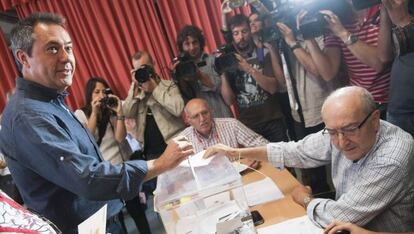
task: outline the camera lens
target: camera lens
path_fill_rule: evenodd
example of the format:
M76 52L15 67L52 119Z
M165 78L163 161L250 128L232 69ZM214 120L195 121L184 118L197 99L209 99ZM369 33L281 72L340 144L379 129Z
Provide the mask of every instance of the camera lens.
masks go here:
M148 65L143 65L137 70L136 70L135 74L135 78L139 83L143 83L149 80L153 72L152 67L151 67Z

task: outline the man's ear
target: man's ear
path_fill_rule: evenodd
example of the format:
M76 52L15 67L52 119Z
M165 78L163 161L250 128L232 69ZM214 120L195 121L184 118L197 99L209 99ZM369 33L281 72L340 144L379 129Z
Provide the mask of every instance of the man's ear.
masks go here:
M27 53L20 49L17 49L15 53L16 56L15 56L17 60L21 65L22 67L27 66L29 65L28 61L28 57L29 57Z
M374 126L377 132L379 130L380 120L380 114L381 114L380 110L377 109L377 111L376 109L372 115L373 115Z
M186 126L190 126L191 125L189 121L189 116L187 112L185 111L183 111L182 114L182 119L183 119Z

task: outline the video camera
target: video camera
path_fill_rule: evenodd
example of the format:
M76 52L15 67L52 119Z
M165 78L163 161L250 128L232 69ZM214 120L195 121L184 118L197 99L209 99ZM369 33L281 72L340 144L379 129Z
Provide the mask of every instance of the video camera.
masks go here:
M206 65L206 61L202 61L198 63L194 63L190 57L187 53L182 53L177 57L173 59L173 63L176 63L177 61L181 62L176 66L173 76L175 80L179 79L194 80L196 76L198 67L202 67Z
M108 96L106 96L103 98L101 100L102 105L100 106L103 108L113 108L117 106L118 104L118 100L114 97L110 97L107 95L112 94L112 92L110 88L106 88L104 91L104 93Z
M299 5L296 1L286 1L266 16L262 16L270 19L269 23L273 27L265 28L259 34L261 37L263 42L277 41L281 39L282 35L277 27L275 26L277 22L281 22L287 25L292 30L295 35L301 34L305 40L323 35L327 30L327 23L324 17L325 16L318 11L323 10L329 10L333 12L344 22L351 9L346 0L310 0L306 1L302 1ZM307 13L301 21L299 26L299 30L297 30L296 23L296 16L303 10L307 12Z
M299 10L296 5L296 4L291 1L286 1L278 7L269 13L269 15L260 16L260 19L264 22L268 22L266 23L273 26L269 27L262 28L258 33L259 39L263 42L267 42L278 41L284 38L282 34L276 25L276 23L280 22L286 25L293 30L294 34L296 34L296 16L299 12Z
M143 64L135 71L135 80L139 83L144 83L150 79L152 77L150 76L155 77L155 73L153 68L151 65Z
M228 72L237 70L238 68L239 63L235 55L236 50L233 45L233 44L229 43L222 46L218 48L216 53L217 53L221 54L215 59L214 65L215 71L219 74L223 74L224 72Z

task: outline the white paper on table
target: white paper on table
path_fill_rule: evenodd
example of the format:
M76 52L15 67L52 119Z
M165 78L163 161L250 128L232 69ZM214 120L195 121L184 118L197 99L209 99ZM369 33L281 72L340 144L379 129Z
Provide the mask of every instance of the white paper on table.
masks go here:
M106 204L94 214L80 224L78 226L78 233L81 234L106 234L106 228L107 210L107 206Z
M248 166L244 164L239 162L240 161L235 161L237 162L233 162L233 165L238 172L240 173L249 168Z
M291 219L284 222L273 225L266 227L257 229L258 233L259 234L287 234L285 233L294 234L323 234L323 229L320 228L314 225L307 216L302 216L302 217Z
M205 152L205 150L188 157L188 159L181 162L179 166L190 167L188 160L190 161L192 167L199 167L208 165L214 157L214 156L204 159L203 156Z
M266 178L259 181L248 184L243 186L247 199L248 204L249 206L253 206L265 203L271 201L280 199L284 198L284 196L280 189L277 186L269 177L266 177Z

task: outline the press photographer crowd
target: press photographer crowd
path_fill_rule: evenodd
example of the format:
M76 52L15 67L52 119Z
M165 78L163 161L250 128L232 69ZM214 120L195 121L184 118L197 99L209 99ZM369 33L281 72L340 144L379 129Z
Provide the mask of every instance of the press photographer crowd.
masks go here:
M16 89L9 95L7 105L0 118L0 211L0 232L63 233L78 233L78 225L106 204L107 208L106 231L110 233L127 233L124 220L124 206L140 233L152 233L146 215L147 201L157 187L157 176L173 169L193 154L206 150L205 159L220 152L231 160L245 158L252 169L258 169L263 160L278 169L287 168L301 183L291 194L293 201L304 208L311 222L329 234L414 233L414 0L223 0L222 5L222 31L225 43L210 54L205 51L206 39L203 29L195 25L184 25L174 39L179 53L171 60L170 77L164 77L154 66L156 57L145 50L135 51L130 59L132 66L128 93L116 95L103 77L91 77L86 84L82 108L72 112L65 102L76 66L71 37L62 16L52 13L35 13L19 21L10 34L11 50L20 74L16 81ZM249 7L250 15L236 13L239 7Z

